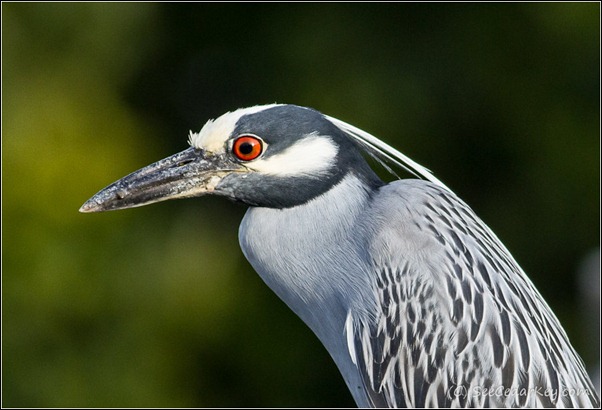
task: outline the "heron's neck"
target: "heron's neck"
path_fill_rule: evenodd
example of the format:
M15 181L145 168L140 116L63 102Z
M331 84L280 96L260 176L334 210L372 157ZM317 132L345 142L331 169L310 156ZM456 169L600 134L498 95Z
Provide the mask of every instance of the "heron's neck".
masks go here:
M369 200L370 188L354 175L348 175L329 191L305 204L287 209L250 208L243 220L239 232L241 247L247 259L270 288L318 334L332 326L341 326L337 331L341 331L349 305L358 295L353 293L368 290L369 286L363 259L358 256L363 246L359 235L355 231L358 221Z

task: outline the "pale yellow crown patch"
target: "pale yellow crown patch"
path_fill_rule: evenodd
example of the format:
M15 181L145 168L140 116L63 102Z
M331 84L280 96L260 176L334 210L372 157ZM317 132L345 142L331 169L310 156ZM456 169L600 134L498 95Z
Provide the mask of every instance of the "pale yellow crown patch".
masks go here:
M226 113L214 120L209 120L202 128L200 132L196 133L190 131L189 138L189 143L192 147L213 153L220 153L224 151L226 147L226 142L231 136L234 131L237 122L242 116L255 113L280 105L281 104L270 104L239 109L235 111Z

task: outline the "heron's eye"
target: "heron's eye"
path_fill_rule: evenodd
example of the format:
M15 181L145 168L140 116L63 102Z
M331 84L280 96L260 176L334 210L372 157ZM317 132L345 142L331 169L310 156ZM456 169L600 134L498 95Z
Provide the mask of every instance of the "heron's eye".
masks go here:
M232 151L235 156L239 159L243 161L250 161L255 159L259 157L263 150L263 143L261 139L255 136L249 135L244 135L237 138L234 142L232 146Z

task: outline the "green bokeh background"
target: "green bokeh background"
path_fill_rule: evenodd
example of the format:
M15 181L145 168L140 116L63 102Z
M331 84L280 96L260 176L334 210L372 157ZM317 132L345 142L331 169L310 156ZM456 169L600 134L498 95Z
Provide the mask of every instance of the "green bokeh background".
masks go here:
M459 4L320 4L2 3L2 405L12 407L353 406L352 399L329 356L306 327L270 291L241 256L236 231L245 208L216 197L176 201L126 211L87 215L76 212L81 204L102 187L132 171L185 148L189 129L198 131L206 120L240 107L281 101L310 106L373 133L429 168L473 207L506 244L553 308L588 366L598 363L599 341L588 332L599 327L599 316L584 313L576 278L581 260L600 244L599 46L600 5L596 3Z

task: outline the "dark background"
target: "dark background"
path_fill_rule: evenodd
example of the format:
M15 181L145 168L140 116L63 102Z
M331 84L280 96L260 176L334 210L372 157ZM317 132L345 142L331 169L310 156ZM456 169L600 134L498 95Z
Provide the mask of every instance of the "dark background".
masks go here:
M590 369L598 367L599 336L600 150L599 3L254 4L2 3L2 405L12 407L353 406L353 402L333 362L308 329L267 289L242 256L236 232L245 208L216 197L176 201L126 211L88 215L78 214L79 206L101 188L132 171L187 147L188 130L199 131L206 120L240 107L277 102L310 106L371 132L429 168L471 206L500 237L548 301ZM589 254L592 275L583 280L583 265Z

